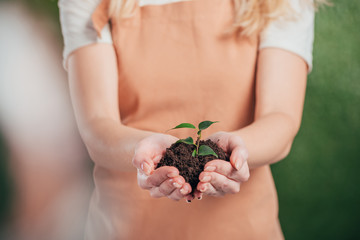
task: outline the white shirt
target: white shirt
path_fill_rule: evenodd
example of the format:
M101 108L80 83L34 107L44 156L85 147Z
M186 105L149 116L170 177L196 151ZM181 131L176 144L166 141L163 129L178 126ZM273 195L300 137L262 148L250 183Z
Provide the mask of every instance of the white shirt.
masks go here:
M295 20L288 20L281 18L270 23L267 28L261 32L260 37L259 49L270 47L280 48L289 51L298 55L304 59L308 66L308 74L312 69L312 54L314 35L314 9L301 3L302 0L289 0L292 7L298 16ZM64 39L63 64L66 71L67 69L67 60L69 55L78 48L94 43L107 43L112 44L112 39L109 24L106 25L102 31L101 38L98 37L91 20L91 14L102 0L59 0L58 4L60 11L60 19L62 31ZM170 4L174 2L185 1L189 0L139 0L139 6L150 5Z

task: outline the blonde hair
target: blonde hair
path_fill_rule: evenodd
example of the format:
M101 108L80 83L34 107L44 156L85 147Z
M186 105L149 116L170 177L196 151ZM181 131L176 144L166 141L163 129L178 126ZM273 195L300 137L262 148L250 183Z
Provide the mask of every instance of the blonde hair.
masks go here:
M234 22L231 27L225 31L228 33L232 33L237 30L241 36L248 37L254 36L256 34L266 27L269 22L278 18L287 16L293 18L294 16L288 0L233 0L235 8ZM113 17L127 18L132 16L137 0L110 0L109 15ZM305 4L315 8L322 3L326 3L326 0L300 0Z

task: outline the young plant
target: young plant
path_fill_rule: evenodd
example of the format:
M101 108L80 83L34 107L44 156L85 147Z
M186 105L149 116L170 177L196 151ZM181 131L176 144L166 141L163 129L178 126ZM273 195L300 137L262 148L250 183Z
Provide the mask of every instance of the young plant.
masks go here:
M199 146L200 144L201 135L202 131L206 129L212 125L213 124L219 122L217 121L214 122L210 121L204 121L199 123L199 124L197 129L193 124L189 123L182 123L171 129L170 130L182 128L189 128L197 130L197 138L195 144L192 137L189 137L185 139L181 139L176 142L182 142L187 144L194 145L196 147L192 153L192 156L195 157L199 155L199 156L212 155L218 158L218 156L213 150L213 149L206 145L203 145Z

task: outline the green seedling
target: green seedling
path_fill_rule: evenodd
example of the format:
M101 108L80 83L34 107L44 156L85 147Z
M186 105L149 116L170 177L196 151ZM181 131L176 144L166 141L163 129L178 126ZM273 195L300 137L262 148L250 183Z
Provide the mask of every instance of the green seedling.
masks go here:
M219 122L217 121L214 122L210 121L204 121L199 123L198 128L196 128L193 124L189 123L182 123L171 129L168 130L170 130L182 128L188 128L195 129L197 132L197 138L195 144L192 137L189 137L185 139L181 139L176 142L182 142L188 144L193 145L196 147L192 153L192 156L195 157L199 155L199 156L212 155L218 158L218 156L213 150L213 149L206 145L203 145L199 146L200 142L201 136L202 131L206 129L212 125L213 124Z

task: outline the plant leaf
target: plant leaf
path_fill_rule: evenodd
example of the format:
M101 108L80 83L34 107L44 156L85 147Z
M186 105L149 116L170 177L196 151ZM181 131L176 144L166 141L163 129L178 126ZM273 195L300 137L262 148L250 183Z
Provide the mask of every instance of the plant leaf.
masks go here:
M189 128L196 129L196 128L193 124L187 123L182 123L173 128L171 129L185 128Z
M206 129L213 124L218 122L220 121L213 121L215 122L209 121L204 121L200 123L199 124L198 126L199 130L203 130Z
M176 142L182 142L188 144L194 144L192 137L189 137L185 139L181 139Z
M192 156L195 157L196 155L196 149L194 149L193 153L192 151Z
M199 150L198 155L203 156L208 155L212 155L218 158L218 156L209 146L205 145L201 145L199 148Z

